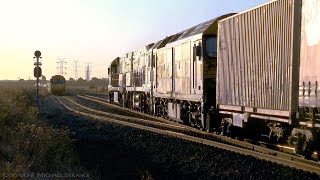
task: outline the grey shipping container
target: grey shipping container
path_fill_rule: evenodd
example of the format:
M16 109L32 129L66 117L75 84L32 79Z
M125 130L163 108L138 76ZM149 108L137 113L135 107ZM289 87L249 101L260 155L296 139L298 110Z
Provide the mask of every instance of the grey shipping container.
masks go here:
M257 7L222 20L219 22L218 43L218 60L217 105L221 113L239 112L253 116L281 121L291 123L297 122L299 106L315 107L319 107L320 101L318 97L320 74L320 0L279 0L272 1Z

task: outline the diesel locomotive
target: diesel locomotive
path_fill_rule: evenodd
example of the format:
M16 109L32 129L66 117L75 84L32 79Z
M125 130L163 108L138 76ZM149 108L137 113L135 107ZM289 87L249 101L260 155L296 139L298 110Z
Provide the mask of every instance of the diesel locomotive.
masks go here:
M167 37L155 43L151 43L145 47L129 53L122 57L118 57L114 59L108 69L108 73L110 82L108 89L111 102L118 103L125 107L136 109L143 112L172 119L201 127L205 127L205 118L210 108L215 108L217 57L217 39L218 21L233 14L228 14L209 21L205 22L176 34Z
M56 76L52 76L52 78L50 80L50 92L54 95L64 95L66 87L66 81L64 77L60 75L54 75Z

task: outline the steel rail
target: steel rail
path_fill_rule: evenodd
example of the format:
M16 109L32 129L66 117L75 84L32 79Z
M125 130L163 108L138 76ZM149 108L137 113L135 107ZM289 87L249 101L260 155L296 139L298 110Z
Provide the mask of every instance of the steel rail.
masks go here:
M159 121L167 122L173 124L177 124L177 122L168 120L158 117L147 114L140 112L132 110L127 108L123 108L113 104L108 103L103 100L108 100L99 97L95 97L90 95L85 95L81 94L83 95L77 95L77 97L78 97L92 101L102 104L107 106L112 107L124 112L128 112L143 116L148 118L155 119ZM189 128L191 127L183 125L187 128L187 127Z
M254 147L251 149L245 148L223 143L197 137L186 134L180 132L176 132L172 130L155 128L156 127L149 127L147 123L147 125L138 124L133 122L127 122L128 118L121 120L117 119L113 119L109 117L104 117L76 110L69 107L58 98L57 99L65 108L74 113L102 121L108 122L121 125L127 126L144 130L152 132L159 134L170 136L186 140L211 146L238 153L245 155L249 155L257 158L266 160L294 168L300 169L311 172L316 173L320 176L320 164L315 162L299 158L300 157L292 156L288 158L288 154L284 153L286 156L281 156L281 152L272 153L273 150L257 146L250 144ZM159 125L167 126L171 126L170 124L162 123ZM250 143L241 142L248 145ZM90 108L85 110L89 110Z
M228 137L215 134L211 133L204 132L189 126L183 126L190 131L186 134L190 134L194 136L193 132L194 133L200 134L200 138L202 136L213 137L218 140L225 143L243 148L250 149L263 153L272 155L284 158L293 161L311 164L316 167L320 167L320 163L313 161L305 159L304 158L291 153L282 152L278 150L274 150L269 148L258 145L253 144L249 142L246 142L234 139ZM97 100L97 99L101 99L105 100L105 99L87 95L83 95L85 96L78 96L78 97L93 101L101 104L115 108L117 108L120 110L135 113L142 114L144 113L136 112L136 111L124 108L108 103ZM160 120L161 120L173 123L173 122L159 117L155 117L155 119ZM154 117L155 116L147 115L146 116Z
M129 121L140 122L157 125L165 125L170 127L175 128L185 129L185 127L174 123L172 124L165 121L161 121L161 122L144 119L137 118L133 117L130 117L122 115L111 113L106 112L97 110L90 108L89 108L78 103L74 101L67 97L63 97L72 103L82 108L95 113L100 114L111 117L119 119L123 119Z

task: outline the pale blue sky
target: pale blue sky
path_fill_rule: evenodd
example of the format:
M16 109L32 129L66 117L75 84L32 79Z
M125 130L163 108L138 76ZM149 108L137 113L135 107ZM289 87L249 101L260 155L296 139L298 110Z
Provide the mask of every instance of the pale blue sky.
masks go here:
M6 79L33 78L33 52L38 49L43 53L43 74L49 78L53 75L57 73L57 65L58 57L66 59L68 61L66 78L73 77L72 66L74 60L79 60L81 67L80 66L79 76L84 78L84 69L85 63L92 63L92 77L105 77L107 73L107 67L112 59L125 53L159 40L164 37L176 33L193 26L221 15L233 12L240 12L267 2L267 0L155 0L35 0L0 0L0 57L1 63L0 72L0 80Z

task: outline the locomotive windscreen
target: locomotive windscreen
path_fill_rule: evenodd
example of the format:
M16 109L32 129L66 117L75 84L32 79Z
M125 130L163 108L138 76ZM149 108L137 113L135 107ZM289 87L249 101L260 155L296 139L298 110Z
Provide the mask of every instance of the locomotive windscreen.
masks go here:
M208 57L211 58L217 57L217 38L215 37L210 37L206 39L205 48L205 52Z

